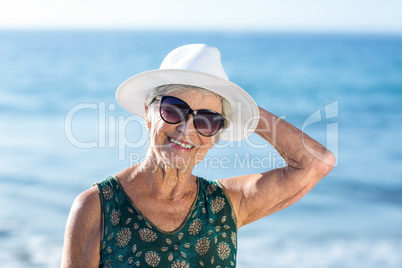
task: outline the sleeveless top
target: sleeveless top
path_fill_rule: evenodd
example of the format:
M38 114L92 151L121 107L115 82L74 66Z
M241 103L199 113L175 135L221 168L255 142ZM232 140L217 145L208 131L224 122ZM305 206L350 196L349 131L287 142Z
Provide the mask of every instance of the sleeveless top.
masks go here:
M100 252L101 258L99 267L109 268L114 267L161 267L176 268L213 267L220 268L236 266L237 240L237 220L230 201L221 185L215 181L210 181L197 177L198 183L198 193L185 220L179 228L172 232L166 232L159 229L141 213L131 201L115 177L110 177L96 184L100 195L102 209L103 231Z

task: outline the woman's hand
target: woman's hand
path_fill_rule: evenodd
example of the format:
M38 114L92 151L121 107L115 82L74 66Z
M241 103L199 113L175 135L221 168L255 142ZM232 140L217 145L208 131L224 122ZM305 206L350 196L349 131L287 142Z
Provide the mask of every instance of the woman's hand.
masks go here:
M227 192L236 212L238 221L238 227L242 226L257 220L287 207L299 200L309 191L314 187L317 182L328 174L334 166L336 161L334 155L319 143L292 125L259 107L260 115L259 123L255 131L260 136L273 145L284 159L288 166L272 170L258 174L253 174L224 179L220 181ZM310 152L315 152L314 155Z

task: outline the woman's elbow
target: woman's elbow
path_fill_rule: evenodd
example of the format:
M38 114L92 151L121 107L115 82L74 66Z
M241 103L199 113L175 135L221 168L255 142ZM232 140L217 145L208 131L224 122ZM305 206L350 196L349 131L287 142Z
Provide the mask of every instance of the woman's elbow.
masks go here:
M330 173L335 166L336 164L336 158L334 154L330 151L326 150L324 154L323 153L320 157L316 157L316 159L314 162L313 167L320 180Z

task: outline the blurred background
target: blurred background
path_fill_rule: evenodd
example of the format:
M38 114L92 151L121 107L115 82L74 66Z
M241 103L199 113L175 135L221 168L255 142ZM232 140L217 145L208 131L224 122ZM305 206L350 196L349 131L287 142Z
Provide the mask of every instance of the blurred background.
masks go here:
M5 267L59 267L65 224L73 198L93 184L141 160L145 153L147 134L142 121L120 107L114 97L115 91L122 82L134 74L158 68L165 55L176 47L190 43L205 43L218 48L230 79L248 91L260 106L287 120L324 144L337 155L337 167L302 200L288 208L239 230L238 267L304 267L309 268L402 267L402 146L400 140L402 129L402 35L401 2L394 0L380 1L306 1L211 1L193 2L177 0L167 1L84 1L3 0L0 15L0 264ZM195 174L212 180L280 167L285 164L272 147L253 134L248 141L218 144L194 170Z

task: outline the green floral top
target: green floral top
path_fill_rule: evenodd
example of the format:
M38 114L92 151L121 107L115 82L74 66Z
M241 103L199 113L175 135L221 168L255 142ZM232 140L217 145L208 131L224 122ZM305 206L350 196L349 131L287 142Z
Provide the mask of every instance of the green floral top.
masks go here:
M101 259L99 267L166 267L170 268L211 267L222 268L236 266L236 256L237 226L236 217L230 201L220 184L215 181L209 181L198 177L198 193L184 223L176 230L172 232L165 232L159 229L140 212L131 201L115 177L108 177L107 179L97 184L101 200L103 224L103 233L100 251Z

